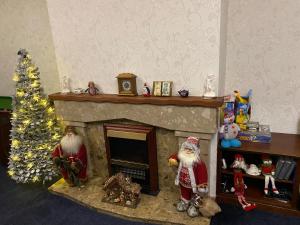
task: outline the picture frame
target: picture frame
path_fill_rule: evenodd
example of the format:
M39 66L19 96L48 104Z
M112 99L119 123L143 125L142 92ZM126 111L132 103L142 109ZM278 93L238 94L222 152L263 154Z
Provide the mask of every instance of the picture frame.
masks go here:
M163 81L161 87L161 96L171 96L172 94L172 81Z
M153 84L152 93L153 91L152 95L155 96L162 96L162 91L161 93L162 89L162 81L153 81Z

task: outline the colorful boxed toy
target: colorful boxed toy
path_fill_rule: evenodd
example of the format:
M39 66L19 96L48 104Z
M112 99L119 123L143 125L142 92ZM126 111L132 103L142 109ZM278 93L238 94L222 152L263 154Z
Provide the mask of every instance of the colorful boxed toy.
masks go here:
M259 129L258 131L246 130L241 130L238 135L239 140L244 141L254 142L265 143L270 143L271 141L271 134L269 125L259 125Z
M235 96L233 95L227 95L229 96L224 96L224 102L221 108L220 114L220 118L221 124L224 124L224 115L227 114L232 114L230 113L234 114L235 98Z
M259 122L249 121L248 121L246 125L247 126L247 130L254 131L258 131L259 129Z

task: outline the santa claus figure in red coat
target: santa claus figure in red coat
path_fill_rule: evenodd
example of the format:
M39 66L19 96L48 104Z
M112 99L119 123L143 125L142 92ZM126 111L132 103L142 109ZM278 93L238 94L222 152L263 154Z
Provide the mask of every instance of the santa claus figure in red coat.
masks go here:
M68 126L66 129L66 134L62 139L59 145L57 145L52 153L52 157L54 162L60 169L61 173L63 177L67 182L71 186L79 186L83 183L87 181L87 152L81 137L75 131L74 127Z
M199 210L192 204L190 204L190 201L195 194L203 194L208 192L207 183L207 179L208 179L206 166L204 162L200 159L200 155L199 140L194 137L188 137L186 141L182 145L178 153L173 155L169 159L169 165L171 166L178 165L179 162L177 175L175 180L175 184L180 186L181 198L176 207L178 211L186 211L190 217L194 217L199 215Z

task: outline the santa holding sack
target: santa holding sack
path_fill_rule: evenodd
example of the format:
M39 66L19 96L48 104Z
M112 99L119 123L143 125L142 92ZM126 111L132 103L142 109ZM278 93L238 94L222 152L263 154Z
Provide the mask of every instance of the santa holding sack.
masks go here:
M180 149L177 154L172 155L169 159L169 166L177 166L178 164L178 169L175 181L175 185L179 185L181 193L181 197L179 201L176 206L177 211L183 212L187 210L187 214L191 217L199 216L199 211L193 204L189 204L192 198L195 194L205 194L208 192L207 183L208 178L206 165L200 158L200 153L199 142L198 138L194 137L188 137L186 141L182 144Z
M68 126L66 129L65 135L62 139L60 143L55 148L52 153L52 158L55 164L60 170L63 177L70 186L79 186L87 181L87 151L81 137L75 131L74 127Z

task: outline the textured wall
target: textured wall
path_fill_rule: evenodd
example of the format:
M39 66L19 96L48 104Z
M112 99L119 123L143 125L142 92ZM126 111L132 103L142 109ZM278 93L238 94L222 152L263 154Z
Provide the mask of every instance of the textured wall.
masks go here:
M300 68L299 64L300 52L300 1L290 0L255 0L249 1L229 0L228 20L227 53L226 86L225 88L227 93L239 88L245 94L249 87L254 90L253 99L252 119L262 123L271 125L271 130L277 132L296 133L300 133L300 126L299 122L300 112Z
M31 55L34 62L40 69L42 84L46 93L52 93L60 90L58 79L58 73L54 51L53 42L50 28L46 0L28 0L24 1L16 0L1 0L0 7L0 41L1 45L0 58L0 95L12 95L15 91L15 85L12 79L12 74L16 68L17 60L17 51L21 48L26 48Z
M106 93L117 93L117 83L115 76L122 72L132 72L138 75L138 86L140 90L144 81L152 85L152 80L174 80L174 93L184 86L190 89L192 95L202 95L204 80L207 74L216 74L216 85L218 87L220 30L220 0L162 0L158 1L142 0L92 0L86 1L80 0L48 0L48 8L60 77L67 75L71 78L71 88L87 86L88 81L92 80Z

